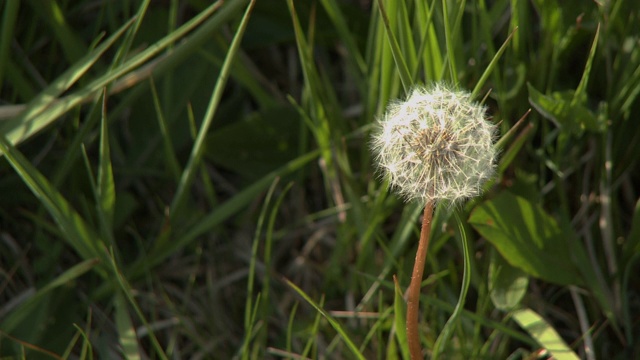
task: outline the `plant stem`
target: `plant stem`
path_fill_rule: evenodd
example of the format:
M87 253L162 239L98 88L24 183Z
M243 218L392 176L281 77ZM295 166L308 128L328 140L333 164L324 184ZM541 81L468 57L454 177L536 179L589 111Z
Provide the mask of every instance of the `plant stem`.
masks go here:
M406 330L410 353L412 360L422 359L422 352L420 344L418 327L419 307L419 299L422 279L425 266L426 258L430 237L431 227L433 212L433 202L430 201L425 205L420 237L411 280L409 287L407 302L407 309Z

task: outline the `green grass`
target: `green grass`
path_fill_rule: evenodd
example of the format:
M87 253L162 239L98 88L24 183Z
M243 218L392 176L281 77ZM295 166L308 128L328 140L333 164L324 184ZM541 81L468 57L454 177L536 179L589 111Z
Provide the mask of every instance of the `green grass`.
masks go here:
M408 359L403 293L409 283L420 225L421 204L403 203L376 174L369 148L371 124L391 100L402 97L412 85L443 81L472 92L500 127L498 175L486 188L483 196L455 209L437 207L421 300L420 337L428 358L455 359L632 359L640 357L639 255L640 251L640 126L640 10L632 0L611 2L559 1L349 1L237 0L211 4L206 1L7 1L0 1L0 272L0 359L210 358L215 359Z

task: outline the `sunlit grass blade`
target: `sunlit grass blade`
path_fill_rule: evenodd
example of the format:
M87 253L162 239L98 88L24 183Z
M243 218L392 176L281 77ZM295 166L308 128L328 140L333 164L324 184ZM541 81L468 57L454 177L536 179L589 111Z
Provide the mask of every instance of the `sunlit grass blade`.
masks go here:
M287 279L283 280L298 294L302 297L320 313L330 324L338 333L340 337L345 343L350 350L357 359L364 360L365 358L358 348L353 342L346 332L342 327L342 325L338 322L327 312L307 295L306 293L299 288L293 283Z
M532 109L529 109L506 133L501 136L499 140L495 143L495 147L500 150L503 150L511 139L516 136L516 132L520 129L520 127L524 125L524 121L530 113Z
M414 15L408 5L405 1L400 1L395 5L396 9L395 15L396 13L395 23L397 31L395 34L396 39L398 42L401 50L402 56L408 70L412 70L417 68L418 60L417 46L413 37L412 18ZM415 79L411 77L411 82L414 83ZM410 77L413 72L409 72Z
M364 116L369 119L379 114L384 108L390 96L391 87L390 85L396 78L395 66L388 66L393 61L388 46L384 46L387 42L384 27L380 19L381 17L380 12L377 8L377 2L373 2L371 12L369 30L367 41L367 46L365 60L367 64L375 64L375 66L369 66L367 70L367 75L368 91L365 104L367 105L364 111ZM387 61L384 60L388 57Z
M136 36L137 35L147 10L150 2L150 0L143 0L139 7L137 14L134 16L134 20L133 24L123 39L123 44L119 46L113 62L111 67L114 68L120 65L126 57Z
M422 27L420 44L417 51L418 61L411 74L414 79L421 68L421 66L427 80L439 80L442 72L442 57L435 33L435 29L433 23L433 15L435 7L432 3L431 7L427 2L415 1L416 9L415 14L417 21L417 26Z
M543 347L548 351L554 359L561 360L578 360L579 358L574 351L570 349L554 328L545 320L533 310L527 308L512 312L512 318L525 330Z
M600 24L598 24L594 38L584 70L582 77L578 86L571 101L571 106L575 106L584 101L586 97L587 86L593 62L596 53L597 45L599 40L600 28Z
M53 119L47 116L38 116L41 114L54 103L57 97L77 82L120 37L131 24L131 21L125 24L115 33L97 48L82 58L62 74L37 96L31 100L25 109L16 117L1 124L0 133L5 136L15 145L28 138L41 129L50 123Z
M442 1L442 8L443 14L442 18L444 23L445 41L445 45L447 52L446 56L449 73L449 81L454 84L457 84L458 76L457 67L456 63L457 59L454 48L454 32L450 23L450 15L448 9L447 1ZM459 3L463 6L464 0Z
M217 16L204 23L220 6L222 2L216 2L179 28L154 44L147 49L128 60L120 66L104 73L81 89L59 99L54 99L65 90L83 74L87 71L86 61L80 61L62 75L35 99L31 101L27 108L21 112L19 116L4 123L0 128L0 134L6 134L14 144L30 137L55 120L60 116L76 106L92 99L93 94L114 81L145 63L192 30L202 24L201 29L191 37L191 41L187 42L176 48L170 57L166 57L162 63L151 63L157 72L162 72L183 58L190 52L194 51L196 46L206 40L209 33L227 19L244 0L240 0L230 4ZM130 74L114 87L128 87L151 74L150 69L142 68L140 74ZM134 20L130 20L115 34L109 39L115 41L130 24ZM104 50L101 45L87 57L95 61L92 57L100 57L94 54Z
M378 0L378 6L381 18L383 22L389 44L396 66L398 72L405 91L408 91L413 85L413 80L410 73L398 42L391 27L388 15L385 10L382 0Z
M199 167L204 149L205 140L211 126L226 84L235 55L238 50L246 28L252 9L256 2L252 0L246 10L232 41L229 50L226 55L225 60L219 74L203 120L194 144L187 164L183 172L170 207L170 213L173 218L180 213L180 208L184 203L187 190L191 185L194 175Z
M485 83L488 79L492 72L498 65L498 61L506 50L508 45L514 34L518 30L516 27L510 34L503 44L492 59L487 67L478 80L474 88L471 93L471 98L477 98Z

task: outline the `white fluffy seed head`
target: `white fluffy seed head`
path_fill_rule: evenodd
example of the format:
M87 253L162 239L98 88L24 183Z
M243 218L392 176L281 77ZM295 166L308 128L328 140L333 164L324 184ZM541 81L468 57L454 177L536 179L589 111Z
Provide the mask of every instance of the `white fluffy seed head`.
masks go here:
M389 179L391 185L407 200L436 201L446 201L452 204L480 194L483 184L494 175L496 154L493 142L497 130L496 126L486 119L486 108L470 99L470 93L452 90L448 87L440 84L426 88L418 87L413 89L406 100L391 103L382 117L378 119L378 126L372 140L371 147L378 167L383 175Z

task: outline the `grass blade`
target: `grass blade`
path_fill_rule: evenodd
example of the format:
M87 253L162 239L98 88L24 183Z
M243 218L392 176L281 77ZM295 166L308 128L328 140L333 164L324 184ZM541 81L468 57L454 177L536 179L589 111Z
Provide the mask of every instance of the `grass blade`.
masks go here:
M38 116L50 107L54 103L54 99L74 85L117 40L131 24L131 20L124 25L114 34L102 44L73 65L30 102L20 115L2 124L0 128L0 134L4 134L11 143L16 145L25 140L52 122L55 118L48 116Z
M18 17L17 15L20 3L19 1L5 1L2 18L2 25L0 29L0 84L4 84L3 79L6 66L9 56L9 48L13 34L15 23Z
M413 86L413 81L410 73L397 40L391 28L388 16L385 10L382 0L378 0L378 5L381 17L386 31L387 37L391 50L404 90L407 91Z
M116 194L113 172L110 153L107 116L106 111L106 100L107 94L105 88L103 94L102 110L100 139L99 160L97 188L97 203L100 209L103 229L102 230L105 237L111 233L115 208Z
M191 183L200 163L204 149L205 140L210 128L228 78L232 63L238 50L247 25L249 17L256 1L252 0L247 8L233 39L220 72L203 121L198 133L187 164L183 172L174 197L170 207L170 213L172 217L176 216L180 212L180 208L184 202L187 188L191 185Z
M192 226L187 233L163 246L155 248L145 259L142 259L133 266L131 276L137 276L162 262L169 256L197 239L201 235L218 225L252 201L273 182L276 177L283 176L299 169L318 156L319 152L314 151L291 161L286 165L266 175L261 179L249 186L229 200L215 208L215 210Z
M6 333L10 333L11 331L22 323L23 319L29 315L40 300L49 293L57 288L68 284L95 267L100 261L97 259L89 259L75 265L64 272L39 290L32 296L15 309L2 320L0 328Z
M359 351L358 347L354 344L340 324L327 312L315 302L303 291L290 281L288 279L284 279L285 282L319 312L331 325L338 333L340 337L346 344L356 358L361 360L365 360L364 355Z
M477 98L481 90L485 83L488 79L492 71L497 67L498 61L501 57L505 51L513 36L518 29L516 27L510 34L503 44L492 59L487 67L481 76L478 80L472 92L471 98Z
M455 217L458 228L463 250L463 255L464 259L463 266L463 271L462 284L458 301L453 312L438 337L434 346L432 359L436 360L443 350L451 336L461 314L464 308L465 302L471 279L471 252L465 230L459 215L456 211Z
M588 81L596 51L599 38L600 30L600 24L598 24L594 38L582 77L578 86L577 87L570 105L574 107L586 99L587 93L586 95Z
M396 277L394 276L394 315L395 335L401 351L403 359L410 359L406 329L406 302L403 296L403 293L398 282Z
M120 344L122 348L122 353L125 359L136 360L140 360L140 352L138 344L136 332L128 313L125 299L119 291L115 297L114 301L115 319Z
M81 257L86 260L97 257L102 258L98 245L102 242L93 229L87 225L83 218L76 212L66 200L34 166L13 146L8 142L4 136L0 135L0 149L5 155L8 161L32 192L39 200L56 222L64 235L64 239L72 246Z

